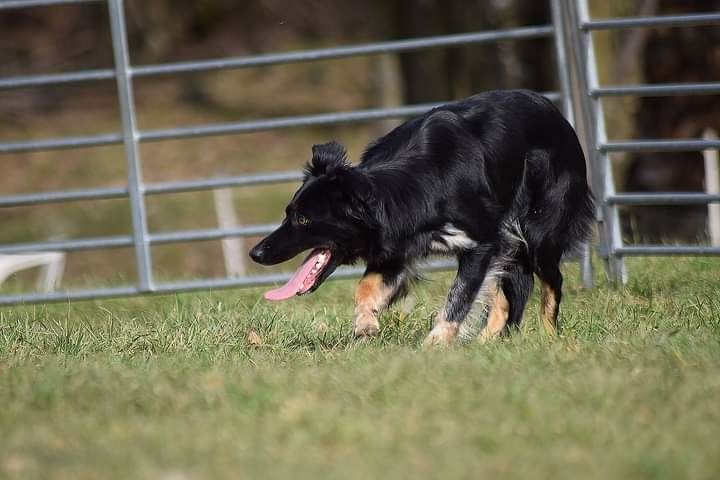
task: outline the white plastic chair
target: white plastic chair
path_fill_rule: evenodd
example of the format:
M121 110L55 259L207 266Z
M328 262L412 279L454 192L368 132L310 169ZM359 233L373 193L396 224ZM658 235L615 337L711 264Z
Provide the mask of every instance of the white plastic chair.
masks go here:
M19 271L35 267L41 267L40 273L37 284L37 290L44 292L52 292L59 286L64 270L66 253L62 252L38 252L40 253L17 254L8 255L6 254L0 254L0 285L11 275Z

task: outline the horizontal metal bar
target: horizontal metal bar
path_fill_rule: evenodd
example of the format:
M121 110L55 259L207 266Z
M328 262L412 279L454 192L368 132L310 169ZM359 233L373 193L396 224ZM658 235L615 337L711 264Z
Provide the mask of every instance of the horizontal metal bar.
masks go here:
M280 225L276 224L267 224L263 225L252 225L227 229L200 229L176 231L154 233L149 235L149 240L151 244L159 244L176 243L196 241L203 241L220 239L230 237L241 237L266 235L276 229Z
M195 180L179 181L145 184L145 194L151 195L188 192L233 187L239 187L263 185L295 182L303 179L303 171L293 170L291 171L283 171L233 176Z
M306 50L274 54L265 54L252 56L224 58L209 60L136 66L131 69L132 76L140 77L254 67L342 58L365 55L397 52L439 47L445 47L512 39L536 38L552 35L554 28L548 25L542 25L493 31L469 33L411 39L342 47ZM14 77L0 79L0 89L22 88L65 83L113 79L115 72L111 69L99 69L75 72Z
M44 292L38 292L0 295L0 306L6 306L24 304L49 303L113 298L137 295L141 293L137 287L128 286L124 287L118 287L94 289L82 289L66 291Z
M34 242L0 245L0 254L6 254L48 251L68 251L91 250L128 247L133 246L133 239L129 236L114 236L72 239L53 241ZM220 239L228 237L245 236L255 236L267 234L277 228L278 224L262 224L260 225L251 225L230 229L201 229L152 233L148 237L150 244L161 244Z
M97 70L90 70L62 73L35 75L8 77L0 79L0 90L7 89L35 87L49 85L55 85L115 79L115 72L111 69L101 69Z
M267 235L280 226L276 223L269 224L258 224L226 229L217 228L209 229L197 229L149 233L148 242L152 245L201 241L216 240L231 237L246 237ZM129 247L133 245L132 238L128 236L110 236L104 237L86 238L63 240L0 245L0 254L7 254L46 251L74 251Z
M612 96L661 96L684 95L699 95L720 94L720 82L701 82L699 83L650 84L604 86L592 89L590 93L594 98Z
M0 154L19 153L27 152L91 147L109 145L121 144L123 139L121 133L110 133L94 135L57 138L43 139L0 143Z
M195 180L167 182L146 184L144 190L146 195L152 195L200 191L221 188L286 183L300 181L304 175L301 171L283 171L275 172ZM110 187L80 190L53 191L0 196L0 208L74 201L126 198L129 193L126 187Z
M213 135L247 133L286 128L367 121L409 116L423 113L439 104L422 104L410 106L385 108L333 113L274 118L261 120L181 127L167 129L151 130L138 132L138 140L146 142L199 137ZM42 150L49 150L85 147L122 143L122 136L118 133L79 137L71 137L18 142L0 143L0 153L17 153Z
M185 281L165 283L157 285L154 293L170 293L186 291L255 286L284 283L291 277L291 273L274 274L231 278L219 278ZM335 280L359 277L366 269L362 267L344 267L338 269L331 275L330 279ZM426 272L447 270L456 267L456 262L445 260L432 261L420 266L420 270Z
M149 130L138 132L139 141L146 142L229 134L248 133L287 128L360 122L412 116L424 113L428 110L442 104L434 103L405 106L351 111L275 118L240 122L234 122L165 129ZM117 133L95 135L0 143L0 153L18 153L34 151L101 146L122 143L122 135ZM545 92L543 95L556 102L560 97L559 92Z
M129 247L133 245L132 238L128 236L115 236L73 239L53 241L34 242L0 245L0 254L7 254L50 251L69 251L92 250ZM280 225L274 224L259 224L227 229L198 229L160 232L148 234L148 241L151 245L216 240L231 237L240 237L261 236L271 233Z
M700 246L675 246L653 245L635 245L631 246L624 246L615 248L615 253L620 255L629 256L647 256L684 255L689 256L720 255L720 247Z
M720 22L720 13L703 13L699 14L673 15L646 16L642 17L609 18L605 19L592 20L581 24L582 30L598 30L643 27L668 27L691 26L706 25Z
M0 208L63 202L75 201L122 198L127 197L128 192L127 188L119 187L114 188L101 188L77 190L53 191L0 196Z
M95 3L102 0L3 0L0 4L0 10L24 8L37 7L85 3Z
M266 66L281 64L334 59L356 56L399 52L439 47L447 47L503 40L545 37L553 34L554 28L549 25L541 25L498 30L448 35L382 42L351 46L298 51L292 52L210 60L137 66L132 69L135 76L163 75L181 73Z
M667 152L690 151L696 151L720 149L720 140L690 139L679 139L677 140L651 140L619 141L607 142L598 146L598 150L602 152Z
M407 106L360 110L345 112L317 114L229 123L214 124L146 131L139 132L139 141L148 142L231 134L248 133L288 128L351 123L420 115L443 103L433 103ZM556 102L560 97L559 92L547 92L542 95Z
M37 292L21 294L0 295L0 306L23 304L60 302L109 298L129 296L145 293L156 294L162 294L203 290L258 286L282 283L290 279L291 273L278 273L234 278L224 278L206 279L159 283L155 285L152 292L142 292L136 287L131 286L100 289L76 290L61 292L41 293ZM363 273L364 269L360 267L339 268L329 279L334 280L358 277ZM420 269L424 271L436 271L449 269L456 266L456 262L441 260L427 263Z
M74 251L113 248L120 248L133 246L133 242L131 236L108 236L102 237L50 241L23 243L0 245L0 254L7 254L48 251Z
M606 201L611 204L622 205L677 205L706 204L716 202L720 202L720 194L711 194L692 192L664 192L662 193L624 193L607 196Z
M261 120L182 127L159 130L144 131L139 133L140 141L146 142L229 134L248 133L288 128L359 122L409 116L421 114L438 104L423 104L419 105L365 110L356 111L308 115Z
M230 288L269 285L286 282L291 277L291 273L280 273L276 274L258 275L245 277L225 278L218 278L173 282L163 283L156 286L155 293L171 293L187 291ZM330 278L334 280L347 278L356 277L362 274L364 269L357 267L352 267L348 268L341 268L335 271Z

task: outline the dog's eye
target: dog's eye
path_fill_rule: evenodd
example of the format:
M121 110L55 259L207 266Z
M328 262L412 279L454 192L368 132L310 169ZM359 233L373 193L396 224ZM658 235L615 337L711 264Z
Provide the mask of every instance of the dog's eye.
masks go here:
M306 226L307 225L310 223L310 220L306 217L302 215L298 215L297 218L297 223L300 225Z

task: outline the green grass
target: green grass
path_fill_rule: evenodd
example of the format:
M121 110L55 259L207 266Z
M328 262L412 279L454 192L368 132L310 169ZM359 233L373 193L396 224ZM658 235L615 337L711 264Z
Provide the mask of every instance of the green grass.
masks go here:
M577 287L575 266L568 266L566 294L562 309L563 332L558 340L548 340L538 331L536 295L527 312L523 330L506 339L482 346L472 342L441 350L423 351L420 346L452 276L439 274L417 289L418 304L409 316L393 310L383 316L381 338L359 343L350 338L353 281L329 283L312 296L277 305L259 301L259 289L5 309L0 316L0 478L58 479L125 478L433 478L715 478L720 469L720 261L704 259L640 259L630 263L632 282L617 290L603 284L589 292Z

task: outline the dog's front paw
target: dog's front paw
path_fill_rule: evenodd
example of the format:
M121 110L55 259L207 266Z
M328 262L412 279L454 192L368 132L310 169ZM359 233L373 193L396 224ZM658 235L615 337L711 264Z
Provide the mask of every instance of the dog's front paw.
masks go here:
M353 329L355 338L365 338L377 336L379 332L379 323L376 318L372 317L364 316L359 316L355 318Z
M423 347L426 348L438 346L448 346L454 343L459 331L459 325L445 321L436 324L435 326L423 342Z

